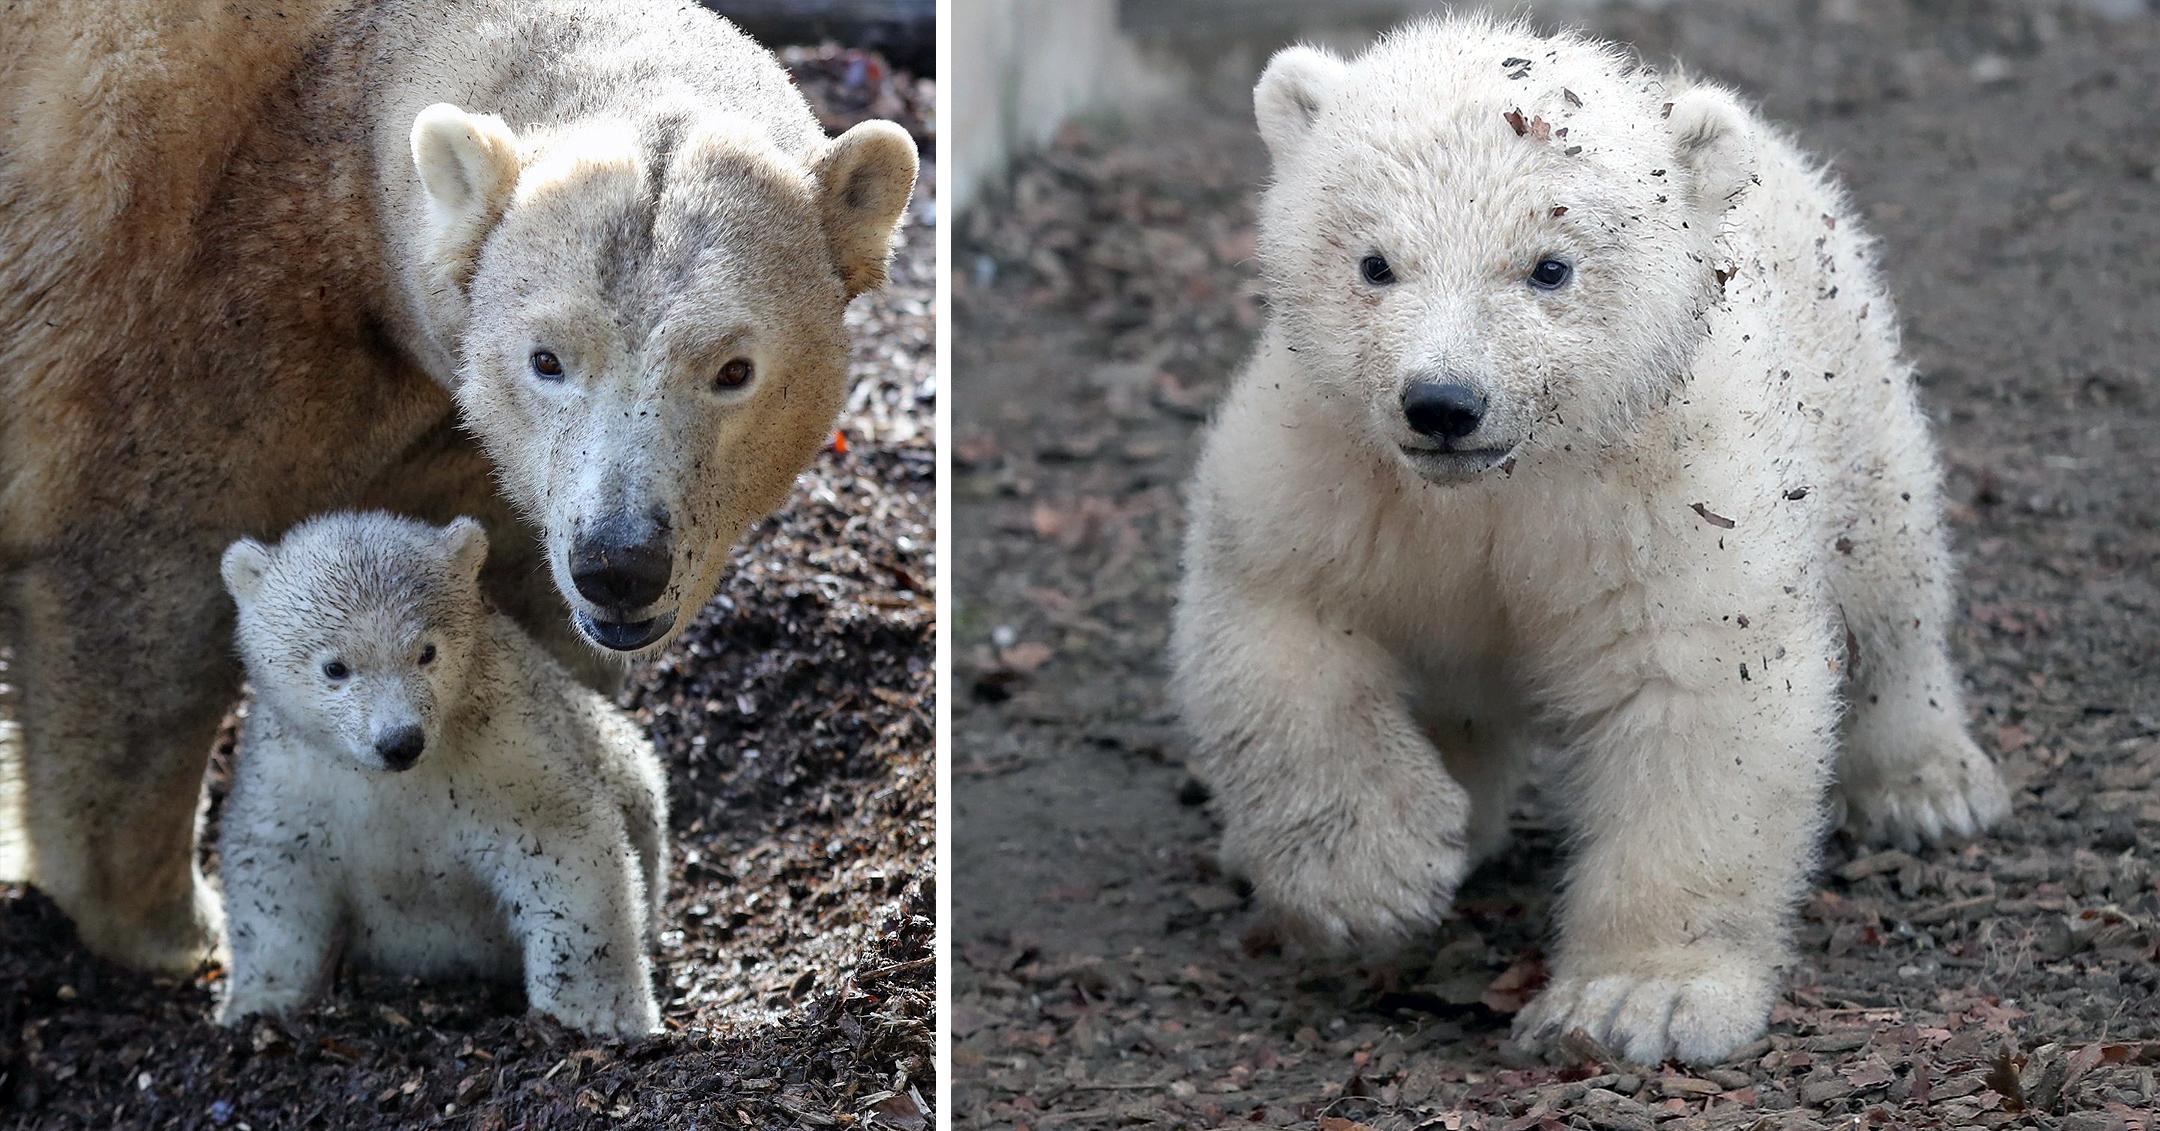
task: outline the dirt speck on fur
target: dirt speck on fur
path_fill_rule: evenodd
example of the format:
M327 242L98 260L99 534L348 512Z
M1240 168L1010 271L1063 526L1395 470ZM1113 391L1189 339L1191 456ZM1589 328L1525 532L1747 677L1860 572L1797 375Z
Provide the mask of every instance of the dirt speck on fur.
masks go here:
M0 886L0 1125L37 1128L686 1127L918 1126L934 1115L934 611L934 233L922 204L912 214L888 289L851 307L856 386L840 423L847 447L822 454L783 511L750 533L721 592L670 651L634 671L620 702L647 726L669 767L673 866L657 968L666 1035L627 1044L595 1044L546 1020L525 1017L519 991L345 975L325 1003L289 1024L258 1020L229 1032L210 1023L216 972L188 983L149 978L88 958L51 902L31 888ZM925 164L918 199L930 196L936 152L932 84L841 48L785 51L785 61L832 131L869 116L892 117L915 133ZM214 796L230 756L229 734L211 769Z
M1122 124L1073 124L957 233L954 521L956 701L954 1109L960 1127L1635 1128L2160 1128L2160 501L2150 489L2160 411L2160 179L2159 15L2110 22L2065 3L1739 5L1677 0L1591 14L1592 29L1739 86L1816 153L1831 156L1873 233L1947 458L1950 517L1963 570L1953 648L1969 686L1975 735L2004 761L2017 806L2005 828L1975 843L1904 854L1833 841L1798 923L1798 951L1765 1037L1719 1066L1635 1065L1582 1040L1540 1060L1507 1042L1509 1020L1537 990L1562 846L1533 799L1517 817L1517 848L1465 885L1452 921L1410 953L1328 961L1285 949L1214 860L1215 835L1164 692L1168 610L1196 425L1250 347L1263 314L1253 258L1252 196L1267 174L1245 85L1227 81L1202 102Z

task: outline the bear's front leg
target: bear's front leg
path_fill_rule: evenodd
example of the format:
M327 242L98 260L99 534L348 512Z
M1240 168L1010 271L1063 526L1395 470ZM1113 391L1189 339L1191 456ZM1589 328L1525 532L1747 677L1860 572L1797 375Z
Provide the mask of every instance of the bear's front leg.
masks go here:
M636 899L643 886L636 874L637 863L620 836L576 836L558 828L536 845L521 845L506 853L497 893L511 910L511 928L522 950L523 978L529 1007L589 1036L636 1039L659 1031L659 1011L651 985L650 961L642 944L650 912Z
M1826 617L1793 608L1782 636L1761 629L1739 631L1710 625L1627 634L1598 653L1571 657L1575 672L1552 683L1571 704L1596 708L1576 719L1566 801L1579 841L1560 915L1558 949L1551 983L1516 1020L1516 1038L1534 1047L1577 1029L1635 1062L1715 1063L1764 1033L1790 940L1790 920L1817 852L1824 820L1836 714Z
M4 594L21 634L15 645L24 798L20 835L34 880L68 914L85 946L103 957L144 970L183 976L222 953L223 931L217 896L198 870L194 849L202 776L221 716L237 696L239 680L228 631L230 605L218 590L218 546L199 531L122 533L87 527L15 576Z
M1256 597L1218 582L1205 567L1189 567L1173 640L1175 694L1195 743L1194 771L1212 787L1224 831L1224 865L1253 882L1260 900L1296 935L1330 948L1397 942L1443 918L1468 867L1469 800L1409 713L1404 674L1375 640L1289 602Z

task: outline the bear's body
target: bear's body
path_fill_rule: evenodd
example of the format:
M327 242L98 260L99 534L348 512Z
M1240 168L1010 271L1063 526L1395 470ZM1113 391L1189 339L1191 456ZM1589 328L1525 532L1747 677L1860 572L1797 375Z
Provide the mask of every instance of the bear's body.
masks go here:
M1998 772L1970 740L1944 637L1952 612L1936 460L1866 242L1842 196L1812 162L1716 87L1662 80L1603 44L1466 18L1411 26L1349 63L1301 48L1276 57L1255 96L1277 173L1262 210L1261 254L1272 292L1271 324L1213 424L1196 476L1173 654L1177 694L1225 824L1225 853L1277 910L1327 944L1399 939L1442 918L1464 873L1503 844L1513 788L1537 764L1575 842L1551 984L1518 1019L1517 1034L1533 1043L1577 1026L1634 1060L1716 1060L1762 1032L1835 788L1856 832L1904 843L1976 831L2008 809Z
M97 952L140 966L183 971L216 950L216 902L194 870L190 838L213 730L238 689L215 567L221 546L332 508L378 506L438 521L474 514L496 534L489 584L500 606L590 681L619 678L596 651L650 652L685 625L714 590L734 539L781 500L828 433L847 386L846 302L877 283L915 172L912 142L891 123L866 123L830 140L773 56L697 5L667 0L392 0L361 6L336 0L95 0L11 11L0 51L0 414L0 631L15 648L21 748L0 754L0 865L48 890Z
M219 844L232 969L220 1019L293 1011L318 995L341 953L366 967L430 978L478 977L524 985L531 1006L587 1033L630 1036L651 1033L659 1023L648 967L666 878L664 773L652 746L626 716L575 679L506 617L485 609L476 578L484 541L469 520L444 531L380 514L328 516L296 526L274 550L244 541L226 559L240 613L239 637L257 702L242 726ZM334 681L321 668L342 665Z

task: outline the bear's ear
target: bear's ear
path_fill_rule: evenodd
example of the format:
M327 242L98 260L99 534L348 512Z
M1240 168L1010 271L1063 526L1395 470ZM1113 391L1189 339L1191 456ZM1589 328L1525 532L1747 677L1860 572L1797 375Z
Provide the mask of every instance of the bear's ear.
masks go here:
M890 121L874 120L860 123L833 140L810 166L816 181L820 214L849 299L884 285L892 239L912 193L918 170L917 148L905 130Z
M456 576L476 580L485 562L489 547L485 530L477 521L469 517L458 517L444 529L443 538L450 565Z
M414 119L410 142L415 169L428 200L430 220L438 254L453 258L469 257L508 204L520 170L516 136L498 116L471 114L451 104L439 103L424 108Z
M264 576L272 561L272 551L254 539L242 538L227 548L221 561L221 576L230 594L240 603L251 601L260 591Z
M1257 82L1253 95L1258 128L1276 164L1282 164L1303 145L1335 85L1348 68L1342 60L1320 49L1299 44L1277 51Z
M1757 146L1749 113L1729 91L1713 85L1697 84L1675 97L1668 118L1678 161L1689 170L1694 202L1711 215L1722 215L1736 197L1753 181Z

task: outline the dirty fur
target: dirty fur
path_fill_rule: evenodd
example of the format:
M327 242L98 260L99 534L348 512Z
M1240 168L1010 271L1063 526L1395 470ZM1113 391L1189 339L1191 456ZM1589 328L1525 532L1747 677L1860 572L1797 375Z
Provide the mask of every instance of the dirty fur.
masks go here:
M3 862L52 893L94 951L145 968L184 971L217 951L217 913L190 851L200 778L215 727L238 688L216 565L223 546L337 507L379 506L439 522L471 514L492 534L489 585L499 604L590 683L619 678L620 665L588 644L573 616L589 614L560 561L580 533L628 514L665 516L672 556L666 592L638 615L666 628L629 651L662 648L714 591L731 542L779 502L826 435L845 392L847 301L878 282L916 171L913 147L899 127L874 121L829 140L772 55L696 5L666 0L179 1L18 6L0 51L0 426L0 626L15 650L20 739L0 755L21 812ZM755 362L754 381L719 389L714 374L736 357ZM528 361L541 348L562 356L563 380L536 381Z
M1503 848L1514 788L1534 771L1573 837L1550 985L1518 1018L1516 1036L1533 1047L1578 1028L1634 1061L1715 1061L1763 1033L1789 945L1790 921L1834 809L1864 838L1904 844L1975 833L2008 811L2003 781L1972 740L1944 637L1953 608L1936 457L1867 242L1842 194L1816 164L1723 88L1652 72L1610 45L1475 17L1410 24L1351 61L1299 46L1276 56L1254 93L1275 176L1261 203L1260 250L1271 299L1269 327L1211 428L1197 472L1173 642L1175 690L1225 827L1224 856L1306 937L1341 948L1400 941L1443 918L1466 871ZM1403 391L1412 380L1458 381L1488 398L1477 431L1443 446L1407 425ZM1572 279L1550 291L1527 280L1547 257L1572 264ZM1384 254L1393 282L1369 283L1360 262Z
M376 512L311 518L272 546L241 539L225 554L222 573L238 609L237 641L256 697L241 730L219 846L232 963L220 1020L297 1010L320 994L341 955L370 968L434 978L478 976L522 984L531 1007L589 1034L638 1037L659 1026L649 961L667 877L664 772L655 750L628 716L577 681L508 619L487 609L478 581L487 537L470 518L442 529Z

